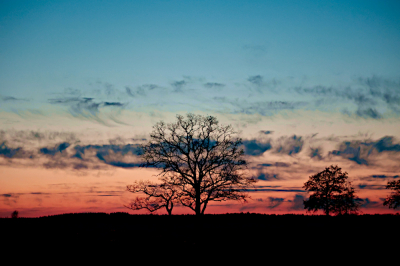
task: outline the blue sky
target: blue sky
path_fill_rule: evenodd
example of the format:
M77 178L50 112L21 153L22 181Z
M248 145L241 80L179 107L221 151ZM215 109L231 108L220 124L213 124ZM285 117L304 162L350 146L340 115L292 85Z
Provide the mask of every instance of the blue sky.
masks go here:
M86 166L78 168L83 171L108 167L136 165L133 154L122 153L148 136L152 125L160 120L173 121L177 113L191 112L216 116L221 122L232 124L244 138L253 173L266 182L272 178L277 184L297 191L309 174L333 163L338 163L351 170L361 188L380 186L382 195L369 202L378 202L384 193L383 186L386 181L398 178L400 155L400 8L400 1L0 1L0 165L4 170L17 175L13 167L41 167L42 171L65 170L68 165L82 166L73 152L83 149ZM3 183L3 195L16 195L15 184ZM106 145L128 145L126 149ZM288 204L299 197L286 198Z
M86 90L97 81L107 82L122 90L124 86L137 86L150 83L165 86L185 76L204 78L211 82L227 83L239 82L251 76L261 75L268 79L292 77L296 78L323 79L331 82L346 81L352 77L368 77L375 75L398 79L400 54L400 3L395 1L191 1L2 1L0 15L0 57L0 87L3 95L17 97L36 97L44 94L60 92L66 88Z

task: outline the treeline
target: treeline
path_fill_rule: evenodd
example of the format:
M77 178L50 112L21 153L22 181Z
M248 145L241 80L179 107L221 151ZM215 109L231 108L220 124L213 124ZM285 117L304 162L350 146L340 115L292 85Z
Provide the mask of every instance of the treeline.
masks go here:
M50 233L57 232L62 234L69 232L88 232L92 231L100 234L109 231L130 231L136 234L142 234L145 230L147 234L154 234L183 231L192 229L196 231L217 230L223 229L238 233L246 231L268 232L270 234L280 234L285 232L276 232L270 228L279 228L287 230L305 231L310 229L325 228L330 231L341 230L366 230L366 233L374 232L378 232L391 224L400 224L400 214L366 214L333 216L319 215L287 214L280 215L272 214L246 213L208 214L200 216L185 214L187 215L163 215L131 214L122 212L120 213L74 213L40 217L38 218L20 218L16 219L6 218L0 218L0 227L2 232L10 235L14 234L23 236L23 232L30 234Z
M253 254L255 248L270 252L286 250L303 250L312 248L314 253L323 248L331 250L337 245L342 250L366 249L370 248L384 248L388 250L395 248L397 244L392 245L393 239L399 239L400 233L396 228L400 221L400 215L387 214L383 215L345 215L337 216L315 215L296 215L292 214L278 215L273 215L246 213L192 215L143 215L123 213L80 213L49 216L37 218L0 218L1 237L7 245L6 249L31 250L41 251L51 249L62 250L73 250L83 252L90 250L102 250L108 254L119 254L123 252L131 252L135 254L167 252L176 252L180 254L189 254L195 250L202 250L204 256L217 252L237 252L249 255ZM386 243L377 247L375 243ZM226 256L232 253L220 253Z

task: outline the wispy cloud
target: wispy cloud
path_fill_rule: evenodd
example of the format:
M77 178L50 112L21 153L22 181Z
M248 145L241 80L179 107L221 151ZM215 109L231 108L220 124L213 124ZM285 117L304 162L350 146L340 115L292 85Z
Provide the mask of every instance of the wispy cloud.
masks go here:
M289 209L294 210L304 210L304 200L305 198L303 194L296 194L293 199L287 201L291 203L291 206L290 204Z
M0 100L6 102L11 102L24 101L28 101L27 99L23 99L17 98L10 96L0 96Z
M0 163L15 166L26 166L33 167L41 166L45 168L52 168L78 170L103 169L110 167L119 167L126 168L139 167L141 163L139 156L142 152L139 144L79 145L75 144L79 142L74 135L66 134L61 134L45 132L45 133L22 131L13 131L11 132L1 131L0 137L3 141L0 144L0 158L5 158ZM53 144L55 140L67 139L71 142L64 141ZM7 138L13 142L12 146L7 145ZM26 136L28 140L19 140L19 138L23 138ZM116 142L112 138L109 142ZM49 145L42 145L49 142ZM37 146L43 144L38 148Z
M365 141L346 141L340 144L339 149L331 151L331 154L342 157L355 162L358 164L368 165L371 164L371 159L378 153L388 152L399 153L400 151L400 144L393 144L394 138L390 136L386 136L376 141L369 140Z
M341 104L348 103L353 103L356 108L354 111L350 111L351 108L344 108L342 112L349 114L353 113L357 116L365 118L380 119L383 117L381 113L389 110L397 114L400 114L400 80L390 80L374 76L370 78L358 78L355 84L351 84L347 86L328 86L318 85L309 87L299 86L294 87L292 91L300 95L304 95L314 97L315 99L316 106L323 105Z
M267 197L269 198L262 200L267 202L267 204L266 204L269 209L273 209L281 205L285 200L284 198L276 197Z
M258 131L262 134L266 134L265 135L271 134L275 131L266 130L265 130Z
M247 155L255 156L263 154L264 152L268 150L272 147L270 143L268 142L259 142L258 140L252 139L254 140L243 140L244 152Z
M94 154L102 162L109 165L119 167L126 168L139 167L142 162L138 156L142 154L141 146L138 144L128 144L126 145L94 145L80 146L78 145L74 147L75 153L71 156L83 160L84 162L87 155Z
M269 181L278 179L278 174L262 173L260 173L256 178L260 180Z
M56 153L60 153L67 149L70 145L69 143L65 142L64 142L57 145L53 148L49 148L45 147L40 149L40 153L47 155L52 155L53 157Z
M204 87L211 89L211 88L214 89L220 89L226 86L225 84L214 82L208 82L204 84Z
M251 76L246 80L253 84L259 86L261 86L263 83L263 77L261 75L257 75L255 76Z
M400 177L400 175L392 175L378 174L374 174L376 175L371 175L359 178L362 180L370 181L381 180L392 180Z
M300 152L302 149L304 142L304 141L301 136L298 136L294 135L290 137L280 137L275 145L274 151L277 153L281 153L289 155L295 154Z
M249 76L246 81L250 83L253 88L257 88L255 89L260 93L270 92L272 91L276 93L279 92L275 90L281 83L280 81L274 78L270 79L265 79L263 76L259 75L255 75L253 76Z
M126 93L130 96L133 97L144 97L148 96L148 93L157 89L161 89L163 88L159 86L154 84L143 84L145 85L141 85L134 88L128 87L130 86L125 86Z
M182 92L184 87L188 84L188 82L184 80L179 80L181 81L175 81L171 83L172 88L173 86L173 91L176 92Z
M94 120L101 123L106 124L98 115L101 110L99 109L112 107L121 109L127 105L125 103L117 102L99 101L95 102L94 98L80 97L62 97L58 98L48 99L49 103L57 105L59 104L64 105L69 107L69 111L73 116L78 117L82 117ZM112 119L116 122L119 120ZM114 117L109 117L112 118Z
M56 143L65 142L75 142L79 141L78 137L75 133L71 132L55 131L47 131L25 130L15 130L9 129L11 130L0 130L0 142L8 141L13 142L13 146L17 145L28 146L32 144L37 144L43 142L48 144L50 142L58 142Z
M76 115L81 114L85 112L89 112L93 115L97 114L99 112L99 108L103 107L114 106L118 107L122 107L126 104L124 104L120 102L95 102L93 98L79 97L71 97L67 98L59 98L49 99L48 102L52 104L65 104L70 106L71 113Z
M296 154L302 151L302 149L304 142L303 137L294 135L292 136L283 136L278 138L274 140L270 138L266 140L257 139L243 140L244 152L246 155L255 156L261 155L265 152L269 150L275 153L281 154L292 155Z
M303 101L276 101L254 102L249 102L244 101L240 102L232 102L232 104L237 107L234 109L234 113L256 114L267 115L271 114L274 112L282 110L293 110L307 105L307 103Z
M321 160L323 158L322 153L322 147L318 147L316 148L310 147L310 151L309 156L312 158L316 158Z
M23 147L18 147L14 148L10 147L7 146L6 142L4 142L0 144L0 157L7 158L32 158L34 157L33 153L30 152L23 149Z
M381 208L383 204L383 200L379 201L370 200L369 198L363 198L362 201L361 207L366 209L371 208Z
M382 118L382 116L376 109L370 108L363 109L359 108L358 110L357 108L356 114L357 116L365 118L369 118L378 119Z

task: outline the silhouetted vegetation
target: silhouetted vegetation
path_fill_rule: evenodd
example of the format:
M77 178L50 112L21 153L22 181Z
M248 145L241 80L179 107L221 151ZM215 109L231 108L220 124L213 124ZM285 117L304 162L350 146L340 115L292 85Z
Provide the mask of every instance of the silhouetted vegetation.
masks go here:
M12 211L11 217L14 218L18 218L18 214L19 214L17 210L16 209L13 213Z
M151 213L161 208L165 207L169 215L171 215L174 204L179 204L179 199L181 195L181 192L178 186L174 186L173 184L169 183L166 177L160 178L163 182L160 184L155 184L151 182L147 181L146 182L142 181L135 182L135 184L127 186L127 190L134 193L140 192L144 193L147 197L136 197L130 204L125 206L133 210L146 209L150 211Z
M348 172L342 172L340 167L331 165L330 167L325 168L325 170L309 177L309 180L304 184L303 188L312 193L309 198L310 199L304 201L304 208L314 212L322 209L328 217L331 214L341 215L346 214L357 214L361 199L355 196L355 191L350 182L347 181L348 177Z
M20 252L36 250L42 253L50 248L58 250L69 256L80 250L87 256L102 257L110 252L122 256L129 256L130 252L139 257L145 252L156 256L163 252L174 252L178 255L192 254L193 250L202 250L199 260L214 255L235 257L237 252L244 256L254 256L255 249L268 253L277 251L284 252L312 248L313 252L324 251L328 248L336 247L340 244L341 250L370 249L378 243L386 243L385 251L398 248L392 241L400 236L400 231L394 230L389 234L382 231L389 225L400 224L400 215L356 215L336 216L314 215L269 215L249 213L238 213L214 215L206 214L201 216L191 215L133 215L125 213L80 213L50 216L37 218L22 218L16 219L0 218L0 232L3 240L7 240L7 247L13 250L17 248ZM325 243L321 246L319 242L323 239ZM351 234L352 241L346 241ZM97 253L103 249L106 253ZM151 261L154 257L146 257Z
M394 209L400 206L400 180L396 180L398 181L392 181L387 183L386 189L389 189L394 190L394 193L393 193L385 199L384 203L382 204L385 206L389 206L389 208L393 208Z
M194 211L196 215L203 215L209 202L214 201L239 200L246 201L247 196L246 192L248 187L257 181L249 177L242 171L246 169L247 164L243 157L244 152L241 147L242 143L241 139L235 137L235 133L231 126L220 126L216 118L212 116L203 116L191 114L187 114L186 119L178 114L176 123L167 124L162 121L155 125L150 135L151 140L143 148L143 158L145 162L142 166L149 167L156 167L163 170L160 174L163 187L169 188L163 191L174 191L173 200L168 201L172 204L176 201ZM153 190L154 184L131 189L132 192L143 192L147 194L147 198L138 199L131 205L133 209L143 208L146 203L154 206L149 208L150 211L166 203L166 199L160 196L166 193L146 193L146 190ZM155 196L158 200L152 201Z

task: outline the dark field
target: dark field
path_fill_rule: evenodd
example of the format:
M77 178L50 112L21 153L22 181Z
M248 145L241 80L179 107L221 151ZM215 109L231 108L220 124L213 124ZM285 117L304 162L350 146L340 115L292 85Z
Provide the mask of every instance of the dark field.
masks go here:
M199 217L192 215L132 215L124 213L81 213L79 214L68 214L36 218L4 218L0 219L2 242L7 244L6 249L33 250L46 250L50 249L67 250L83 250L87 249L104 250L111 252L149 252L170 251L186 253L195 250L204 250L204 252L213 252L213 250L227 250L231 252L248 253L257 250L263 250L268 253L277 251L292 250L317 252L335 249L334 253L347 251L352 253L357 250L367 255L370 249L375 252L395 252L399 255L400 215L367 215L327 217L323 216L289 215L236 214L214 215L206 215Z

